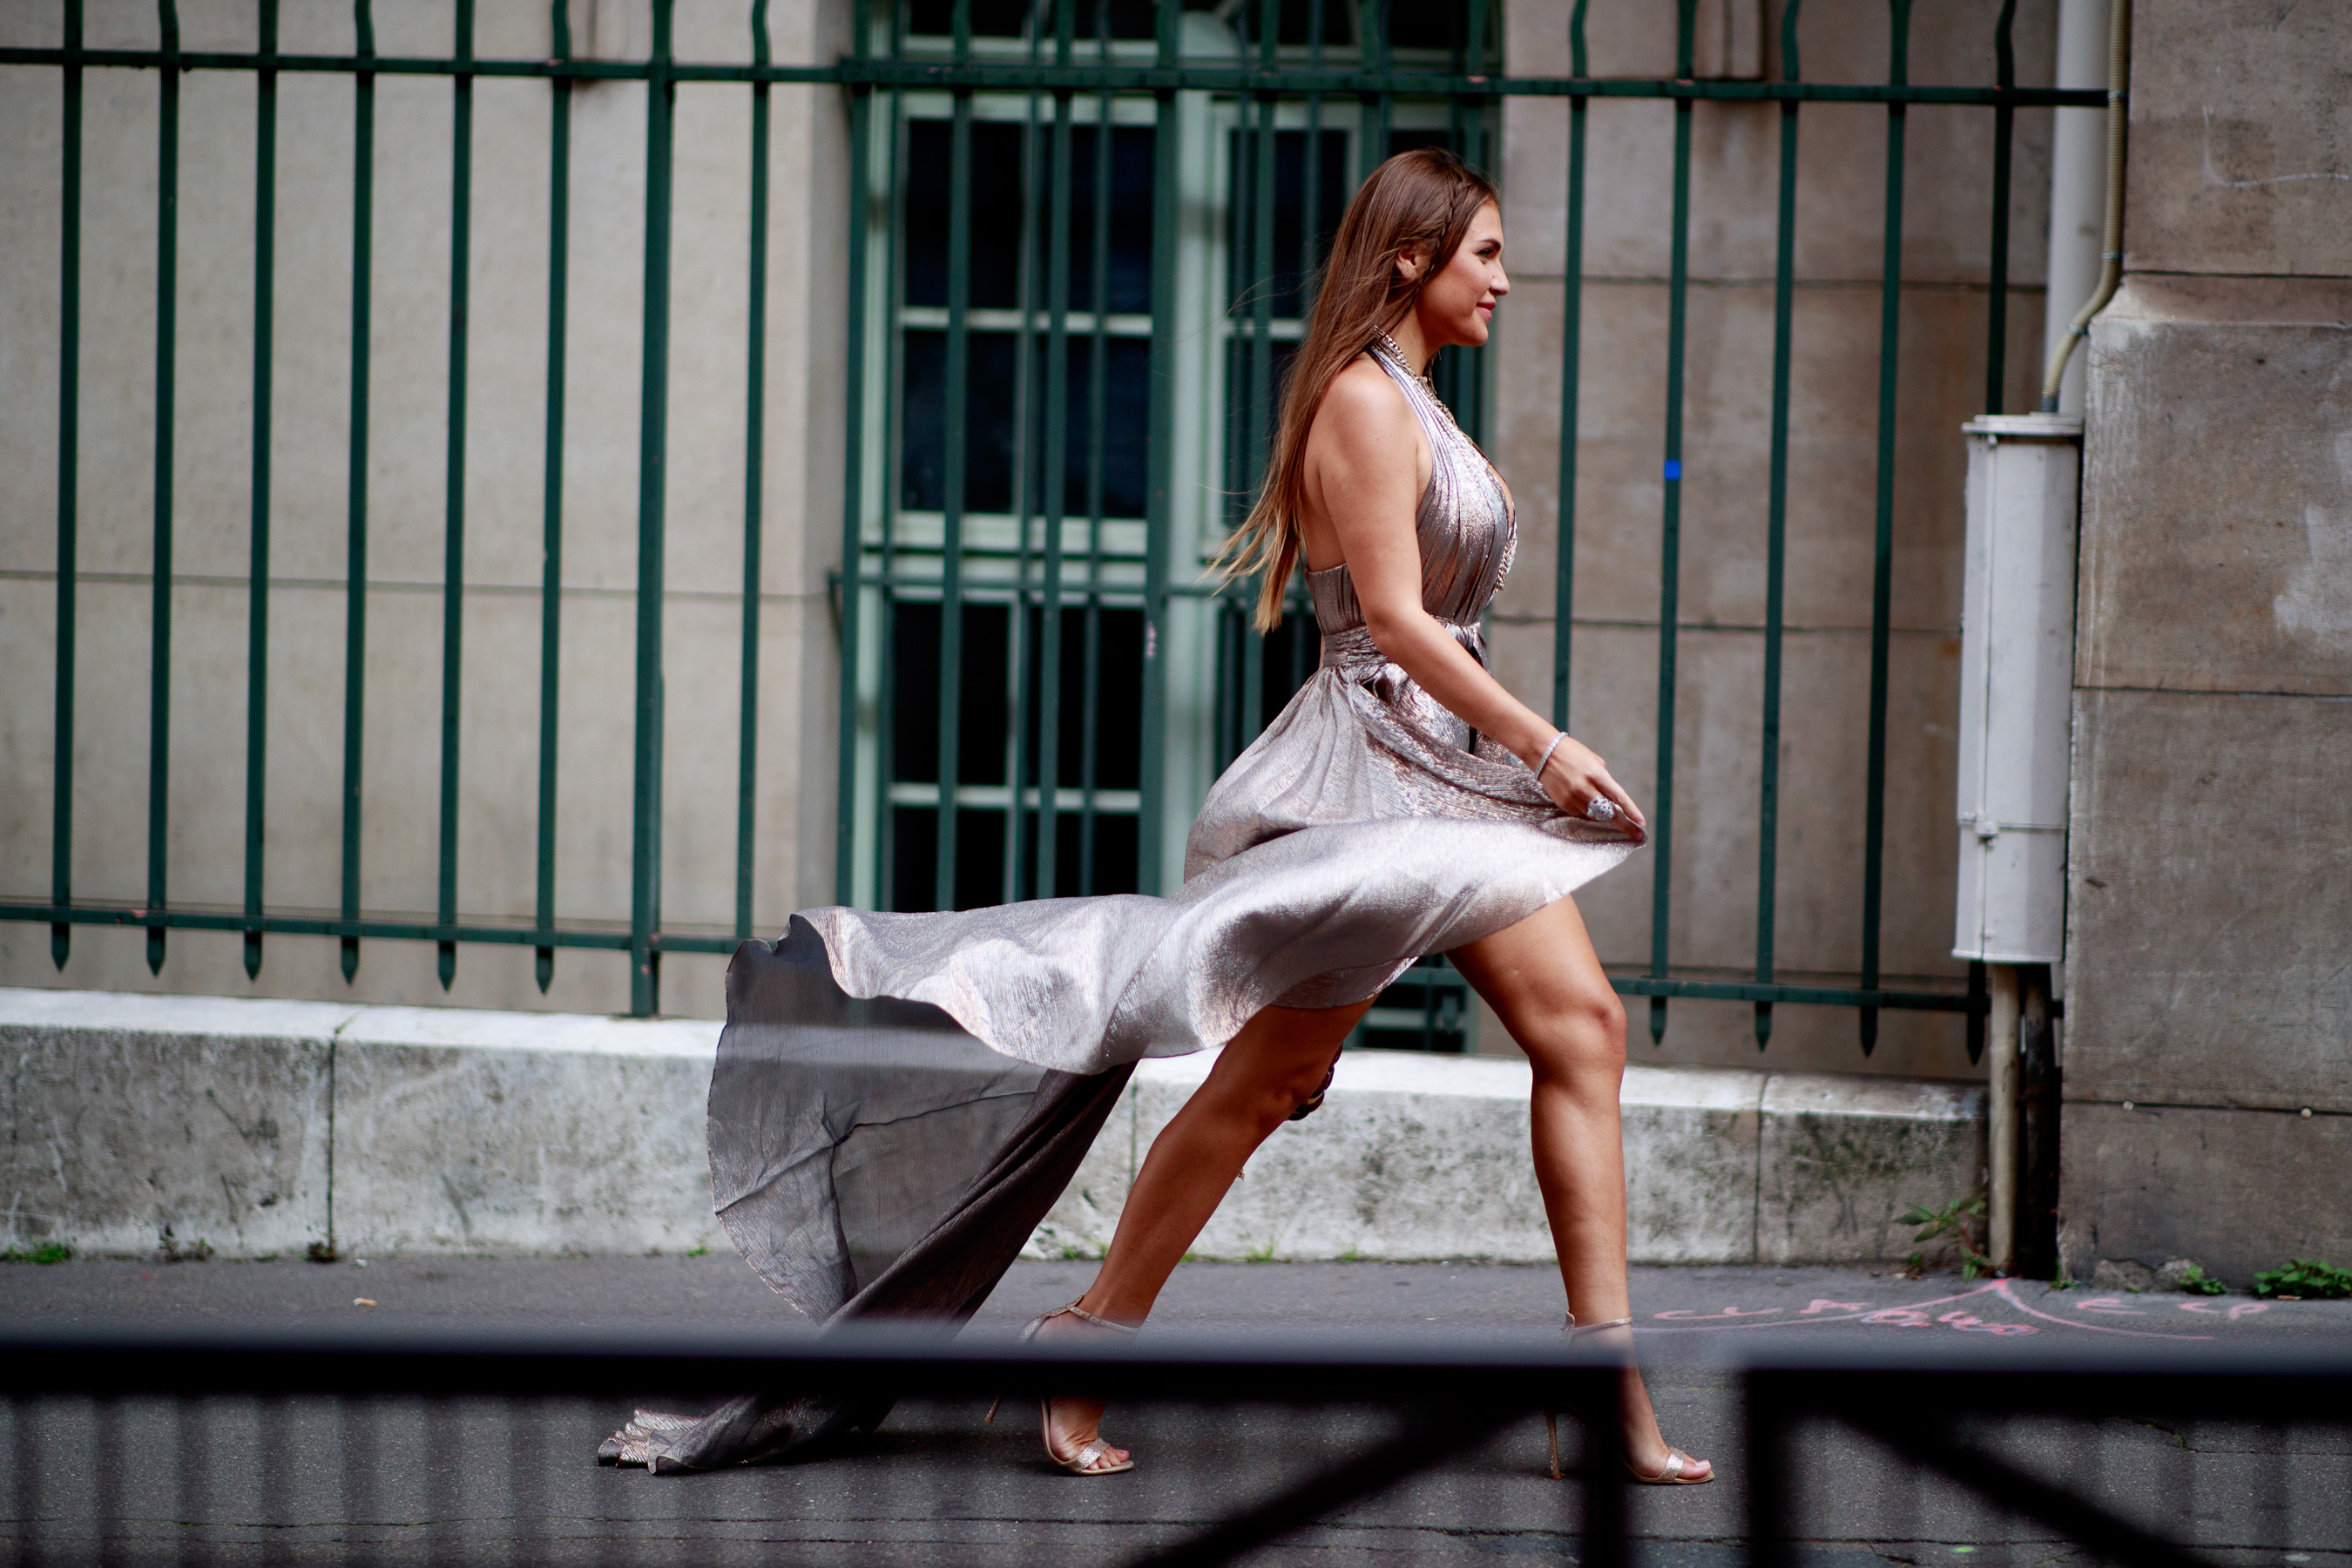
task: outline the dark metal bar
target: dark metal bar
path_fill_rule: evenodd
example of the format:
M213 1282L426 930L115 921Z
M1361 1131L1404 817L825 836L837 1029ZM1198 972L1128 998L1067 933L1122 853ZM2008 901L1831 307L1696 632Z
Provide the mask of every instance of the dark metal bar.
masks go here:
M162 43L158 161L156 378L153 409L152 584L147 906L157 912L167 908L168 834L175 408L177 208L180 103L179 26L175 0L157 0ZM165 952L164 927L157 922L147 927L146 959L152 973L160 973Z
M1016 265L1016 304L1020 325L1015 340L1013 398L1013 511L1017 525L1015 584L1009 607L1008 643L1012 724L1006 751L1010 808L1006 824L1003 896L1008 903L1025 897L1035 881L1029 859L1035 837L1033 816L1026 803L1034 780L1035 760L1030 725L1036 685L1031 667L1038 656L1039 638L1031 626L1034 579L1033 523L1036 518L1033 468L1034 373L1037 352L1035 323L1041 258L1038 236L1042 95L1033 88L1026 100L1022 142L1022 211ZM1024 21L1032 63L1041 61L1045 34L1040 4Z
M1570 726L1576 531L1576 495L1580 430L1581 287L1589 99L1579 95L1569 100L1569 142L1562 281L1562 342L1551 721L1563 731ZM1589 0L1576 0L1570 22L1572 68L1580 78L1588 68L1586 21Z
M1750 101L1781 100L2032 107L2104 107L2105 89L1735 81L1646 79L1510 78L1475 79L1452 72L1390 68L1262 71L1213 66L1032 67L1015 62L931 60L896 57L828 65L670 64L664 72L673 81L857 86L947 90L1108 89L1120 93L1259 91L1401 96L1594 97ZM565 75L578 80L646 80L652 73L647 62L391 57L326 56L288 54L270 61L272 69L304 74L347 74L364 68L380 74L544 79ZM262 68L260 55L237 51L191 51L171 55L175 70L247 70ZM163 50L84 49L81 62L91 68L155 69L165 64ZM66 51L55 47L0 46L0 66L58 66Z
M1244 493L1254 498L1266 478L1271 445L1274 397L1271 331L1276 258L1274 239L1278 97L1269 90L1242 100L1250 169L1242 248L1250 302L1249 378ZM1245 749L1263 729L1265 636L1257 629L1253 612L1245 610L1238 629L1242 664L1237 747ZM1259 70L1270 73L1276 68L1281 0L1257 0L1256 39ZM1246 19L1247 5L1236 15Z
M1651 826L1653 853L1652 976L1665 977L1669 953L1681 489L1690 174L1693 103L1685 100L1675 103L1675 116L1662 528L1655 795ZM1678 0L1677 71L1686 77L1692 72L1696 0ZM1662 1044L1666 1024L1666 998L1654 994L1649 1010L1649 1030L1654 1045Z
M939 704L937 808L935 822L934 909L943 910L955 909L962 658L962 540L968 456L969 352L968 311L971 272L972 92L960 89L954 96L951 134L950 226L948 244L948 324L944 384L944 480L938 695ZM957 60L968 59L971 47L971 0L954 0L953 23Z
M2008 299L2009 237L2014 106L2005 101L1996 106L1988 276L1988 322L1985 413L1999 414L2003 406ZM2004 89L2014 86L2013 22L2017 0L2004 0L1995 30L1997 84Z
M1045 538L1039 653L1038 796L1035 888L1038 897L1052 898L1059 892L1058 827L1062 698L1064 537L1066 503L1067 426L1067 318L1073 156L1073 97L1066 91L1055 94L1048 222L1046 306L1049 321L1045 368L1042 487ZM1074 49L1076 0L1055 0L1055 56L1066 64Z
M841 543L843 581L840 600L835 873L835 902L855 903L860 658L862 654L863 592L859 578L864 545L866 326L873 101L870 89L854 88L848 97L849 149L847 234L848 279L845 390L844 489ZM872 0L856 0L853 17L852 58L864 60L869 49ZM886 839L889 824L878 824Z
M72 904L72 855L78 584L79 300L83 83L79 57L84 35L82 0L66 0L63 17L66 62L61 70L58 432L57 481L57 649L53 763L51 901L59 907ZM70 924L58 921L50 930L53 965L62 971L70 953Z
M440 924L450 925L457 921L465 519L472 119L472 76L462 70L454 79L450 289L445 476L445 544L439 791L438 909ZM474 34L474 0L457 0L456 26L458 59L470 58ZM445 991L453 984L457 963L455 943L444 942L437 955L437 975Z
M347 576L341 825L341 905L344 921L358 921L366 635L368 457L370 420L370 368L374 75L363 69L355 79L353 197L347 469ZM374 42L371 0L353 0L355 46L362 60L373 57ZM341 941L340 965L347 984L355 977L360 957L358 938L354 934Z
M250 552L244 893L247 914L257 919L262 913L268 719L268 668L274 301L274 226L277 125L277 73L266 67L256 75L257 99L252 425L249 478ZM278 0L258 0L261 52L274 55L278 40ZM255 928L243 935L243 963L248 979L257 978L262 961L261 931Z
M542 479L542 562L537 821L536 921L542 929L555 924L554 907L562 567L568 292L569 164L572 82L560 76L551 81L548 301ZM568 0L551 0L550 14L555 58L567 58L572 50ZM553 975L554 950L551 945L536 952L533 969L540 991L548 991Z
M1774 352L1768 516L1768 561L1762 683L1756 978L1759 984L1771 982L1774 964L1777 889L1777 831L1785 575L1785 537L1797 172L1798 102L1787 100L1780 110L1780 153L1774 307ZM1794 79L1801 68L1797 27L1802 0L1790 0L1782 20L1781 47L1783 79ZM1772 1004L1761 1001L1755 1005L1753 1026L1759 1050L1768 1047L1773 1026Z
M674 0L653 0L653 73L648 79L639 479L631 928L631 1005L633 1016L653 1016L659 1008L659 949L654 939L659 918L661 777L663 752L663 658L666 529L672 143L676 89L667 70L671 59Z
M897 625L899 512L903 499L905 336L901 330L905 286L906 179L911 134L902 89L890 91L888 172L887 277L884 342L889 358L885 372L886 467L880 506L880 561L886 591L880 598L879 655L880 677L877 694L875 809L877 825L877 905L883 910L894 908L897 836L890 793L896 772L896 720L898 693ZM891 7L891 38L894 50L902 45L906 6L896 3Z
M1744 1457L1747 1471L1748 1568L1794 1568L1795 1472L1790 1461L1790 1429L1800 1407L1796 1399L1776 1400L1770 1394L1788 1379L1786 1374L1751 1372L1744 1378Z
M1171 506L1177 239L1181 198L1181 156L1177 96L1172 89L1156 94L1154 130L1154 185L1150 286L1152 321L1148 397L1147 508L1144 577L1140 805L1138 829L1138 889L1150 894L1160 890L1165 792L1166 663L1161 647L1168 601L1168 572L1172 533ZM1157 58L1160 68L1172 67L1180 58L1181 0L1156 0Z
M1087 591L1084 609L1080 754L1079 893L1089 896L1095 891L1097 799L1098 764L1105 462L1107 434L1107 324L1110 310L1108 299L1113 99L1107 91L1097 97L1095 144L1090 296L1093 314L1089 345L1087 506L1088 533ZM1099 63L1111 63L1109 0L1096 0L1096 25Z
M1301 231L1297 314L1302 323L1302 334L1311 319L1319 282L1320 174L1322 164L1324 93L1310 90L1306 99L1307 131L1302 166ZM1308 0L1308 41L1310 69L1318 72L1323 68L1327 0Z
M748 300L743 573L735 906L736 935L744 941L751 937L756 801L762 556L771 108L769 84L760 81L752 86ZM754 62L765 65L770 58L769 0L753 0L751 26ZM853 273L853 292L863 285Z
M1875 988L1878 980L1884 851L1885 761L1894 510L1894 472L1900 314L1906 104L1889 102L1885 159L1885 211L1882 270L1875 510L1861 974L1864 989ZM1906 79L1910 0L1888 0L1891 26L1889 80L1897 84ZM1874 1050L1878 1032L1877 1010L1866 1006L1860 1015L1860 1040L1865 1057Z

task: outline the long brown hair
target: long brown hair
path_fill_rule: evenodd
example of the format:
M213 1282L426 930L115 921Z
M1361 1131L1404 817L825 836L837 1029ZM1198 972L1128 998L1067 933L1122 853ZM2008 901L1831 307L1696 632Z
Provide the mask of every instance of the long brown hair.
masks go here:
M1304 455L1311 422L1333 379L1380 334L1398 324L1412 309L1428 279L1449 265L1482 205L1500 202L1493 184L1447 150L1425 147L1402 152L1381 163L1357 192L1340 221L1305 337L1286 374L1276 434L1262 488L1250 513L1211 563L1223 581L1254 574L1262 579L1254 621L1262 633L1279 626L1287 584L1301 558L1299 515L1304 498ZM1426 258L1414 280L1401 278L1392 263L1400 255Z

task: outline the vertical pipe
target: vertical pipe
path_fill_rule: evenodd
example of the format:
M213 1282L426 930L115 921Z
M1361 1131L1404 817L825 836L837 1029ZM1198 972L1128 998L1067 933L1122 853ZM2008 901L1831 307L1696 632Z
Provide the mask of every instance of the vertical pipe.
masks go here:
M757 778L764 454L764 413L771 114L771 84L756 79L752 85L748 299L743 572L735 905L735 937L740 942L751 936L754 829ZM751 21L754 64L762 68L770 65L769 0L754 0ZM844 580L845 600L856 593L855 581ZM854 577L854 560L844 563Z
M1067 321L1073 148L1072 96L1068 89L1056 89L1052 162L1046 295L1049 318L1044 416L1043 497L1045 554L1040 630L1037 890L1040 897L1058 894L1058 812L1063 647L1062 601L1067 456ZM1056 0L1056 65L1067 68L1073 54L1076 0Z
M1080 773L1079 891L1089 896L1095 891L1097 793L1099 734L1102 552L1103 548L1105 457L1107 436L1107 329L1113 102L1107 89L1098 95L1096 123L1090 289L1093 324L1089 342L1087 508L1088 552L1084 630ZM1111 63L1109 0L1095 0L1098 61L1107 68Z
M542 481L542 562L535 924L543 937L554 928L556 772L558 763L568 283L569 163L572 78L560 73L551 79L548 286ZM568 64L572 54L568 0L551 0L550 7L554 59ZM555 948L544 941L535 949L534 975L542 994L551 987Z
M962 536L967 465L969 354L968 310L971 267L972 91L960 86L953 98L948 271L949 318L944 383L944 485L940 576L938 762L934 908L944 911L955 908L962 647ZM955 58L961 64L971 59L971 0L955 0L953 16Z
M1894 496L1894 469L1900 311L1906 103L1888 103L1885 164L1885 208L1882 274L1868 756L1865 805L1865 846L1862 918L1862 987L1875 990L1879 983ZM1889 0L1891 32L1889 85L1907 84L1907 31L1912 0ZM1865 1057L1874 1050L1878 1032L1878 1009L1865 1006L1860 1013L1860 1039Z
M58 521L57 649L53 770L52 904L58 916L51 924L51 955L56 967L62 971L70 952L70 922L63 916L72 903L72 818L75 731L78 546L79 301L83 81L79 57L83 43L82 0L66 0L61 86L58 430L57 492Z
M1992 1269L2005 1274L2014 1269L2018 1205L2020 1064L2020 965L1994 963L1986 965L1990 1004L1987 1035L1989 1067L1987 1171L1988 1174L1987 1257Z
M859 685L863 597L865 434L866 314L869 289L867 272L872 101L870 87L855 85L848 94L849 145L847 257L848 288L845 379L844 487L840 573L841 583L835 849L835 899L844 906L855 901ZM862 63L868 58L872 0L856 0L852 57ZM887 816L878 825L886 840L889 830Z
M1779 200L1774 305L1774 347L1768 517L1768 550L1761 722L1756 981L1769 984L1774 974L1777 891L1777 827L1785 578L1785 537L1797 171L1798 102L1788 99L1780 104ZM1782 20L1782 80L1793 83L1801 79L1796 25L1802 0L1790 0ZM1772 1003L1754 1004L1753 1029L1759 1051L1769 1045L1773 1025Z
M1551 719L1558 729L1568 730L1570 720L1576 531L1576 495L1580 430L1581 283L1589 97L1575 94L1569 100L1569 138L1562 283L1562 342ZM1586 32L1587 0L1577 0L1570 20L1572 74L1580 79L1589 74Z
M366 625L368 460L372 272L373 154L375 76L368 65L375 54L371 0L354 0L355 56L354 144L347 481L347 566L344 709L341 831L341 919L347 923L358 921ZM347 984L354 978L359 962L359 937L348 932L341 937L340 965Z
M147 909L159 915L166 909L174 473L178 143L180 111L180 30L174 0L158 0L161 43L157 217L157 296L152 460L152 583ZM159 973L165 953L165 927L159 924L147 927L146 960L152 973Z
M2004 100L1996 106L1988 276L1987 362L1983 411L1999 415L2003 404L2008 296L2009 235L2014 106ZM1995 28L1997 87L2005 92L2014 88L2014 54L2012 36L2016 0L2004 0Z
M470 184L474 29L474 0L457 0L453 96L452 225L445 470L445 545L439 795L438 922L446 931L456 923L467 446L467 357L470 257ZM455 940L446 935L437 942L437 974L445 991L453 984L457 960Z
M1150 287L1152 324L1149 379L1141 761L1137 886L1140 893L1157 893L1160 885L1165 777L1166 670L1161 647L1167 605L1167 573L1172 544L1171 486L1173 437L1177 234L1181 196L1181 151L1176 93L1164 89L1156 94ZM1156 0L1157 64L1167 69L1180 62L1181 0Z
M251 452L249 472L250 538L245 836L243 964L250 981L261 967L268 702L268 654L274 305L274 223L277 123L277 70L272 63L278 48L278 0L259 0L259 50L264 61L256 73L257 101Z
M659 953L656 946L659 903L661 780L663 751L663 597L665 590L672 132L676 89L671 73L673 0L653 0L653 40L648 76L642 354L633 822L631 966L633 1016L653 1016L659 1008Z
M1693 100L1680 97L1675 101L1668 351L1663 494L1655 799L1651 831L1654 848L1651 975L1664 979L1668 970L1678 603L1684 382L1686 315L1688 229ZM1696 0L1678 0L1677 77L1688 80L1693 69ZM1666 1023L1666 1001L1662 995L1649 1000L1649 1029L1654 1044L1662 1044Z

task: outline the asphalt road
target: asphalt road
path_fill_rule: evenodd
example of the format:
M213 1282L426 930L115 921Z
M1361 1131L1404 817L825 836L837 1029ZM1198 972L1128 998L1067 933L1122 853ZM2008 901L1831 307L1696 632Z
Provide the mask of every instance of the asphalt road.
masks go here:
M0 1408L0 1557L20 1562L446 1562L939 1564L1121 1563L1360 1451L1394 1427L1371 1387L1363 1406L1115 1408L1106 1428L1139 1459L1131 1475L1079 1480L1045 1464L1027 1413L986 1426L975 1401L905 1401L879 1434L793 1466L671 1479L595 1467L589 1456L630 1401L148 1401L18 1400ZM1724 1466L1714 1486L1635 1490L1631 1520L1642 1568L1727 1568L1745 1560L1739 1409L1723 1359L1745 1344L1965 1345L1997 1362L2016 1346L2143 1346L2190 1359L2237 1346L2268 1346L2311 1362L2352 1353L2352 1305L2056 1291L2042 1284L1811 1268L1642 1268L1633 1274L1642 1352L1668 1436ZM738 1259L693 1258L0 1265L0 1314L21 1322L414 1321L590 1326L656 1335L683 1323L796 1329ZM2155 1394L2132 1416L2000 1420L1970 1436L2038 1476L2219 1562L2352 1568L2352 1410L2315 1405L2311 1422L2268 1429L2205 1419ZM1192 1265L1180 1269L1153 1321L1191 1334L1549 1335L1564 1305L1551 1269L1467 1264ZM1468 1563L1506 1556L1580 1561L1580 1489L1545 1476L1543 1425L1531 1417L1465 1457L1291 1533L1251 1563ZM1806 1436L1793 1505L1807 1563L1834 1568L1905 1564L2069 1564L2096 1560L2047 1529L1904 1463L1853 1432L1823 1426ZM1091 1265L1018 1265L969 1331L997 1336L1079 1292Z

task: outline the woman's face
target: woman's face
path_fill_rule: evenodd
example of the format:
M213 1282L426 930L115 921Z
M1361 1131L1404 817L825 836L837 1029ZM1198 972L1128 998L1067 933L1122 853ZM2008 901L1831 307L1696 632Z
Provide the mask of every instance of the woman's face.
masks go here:
M1444 345L1482 346L1488 339L1493 311L1510 286L1501 262L1504 242L1500 213L1494 203L1486 203L1476 213L1463 241L1446 266L1429 279L1414 309L1430 349Z

